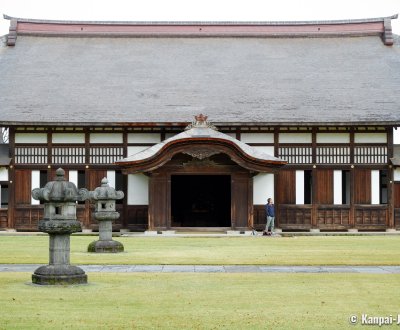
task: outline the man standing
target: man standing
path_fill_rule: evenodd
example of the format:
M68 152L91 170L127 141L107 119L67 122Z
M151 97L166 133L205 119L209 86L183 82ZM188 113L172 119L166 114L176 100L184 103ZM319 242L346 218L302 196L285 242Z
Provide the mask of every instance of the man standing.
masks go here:
M272 198L268 198L267 203L265 206L265 208L267 220L265 231L266 235L272 235L274 228L275 211L273 202ZM270 232L269 230L270 227Z

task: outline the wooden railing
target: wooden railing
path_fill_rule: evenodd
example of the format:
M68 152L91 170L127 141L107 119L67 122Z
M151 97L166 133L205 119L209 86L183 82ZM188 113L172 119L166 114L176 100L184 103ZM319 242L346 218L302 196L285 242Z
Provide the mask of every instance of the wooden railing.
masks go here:
M351 219L352 210L350 205L318 205L313 213L312 205L281 204L277 206L277 215L275 225L283 229L302 230L308 230L313 227L312 224L315 223L315 227L324 230L345 230L351 228L355 228L361 230L374 230L386 228L388 221L388 209L387 205L354 205L354 220ZM265 227L265 213L263 205L255 205L253 214L254 226L258 229ZM395 225L400 229L400 209L395 209ZM313 216L317 218L313 222Z
M311 229L312 211L312 205L299 205L283 204L278 205L277 220L277 225L283 229Z
M400 208L395 208L394 211L394 221L395 227L396 229L400 229Z
M8 209L3 208L1 209L0 210L0 228L7 228L8 216Z
M148 206L146 205L128 205L127 207L126 218L126 224L128 229L133 230L144 230L148 229Z
M20 205L15 208L15 229L22 231L38 231L38 224L39 220L43 219L43 205ZM98 222L94 220L92 215L94 210L94 206L87 203L77 205L76 215L78 220L82 223L82 227L89 229L98 230ZM113 230L118 230L123 227L123 205L116 205L117 212L120 212L120 218L113 222ZM0 214L0 220L1 218L1 212Z
M386 228L388 217L388 207L385 205L356 205L355 208L354 217L355 227L359 229L371 229Z
M16 230L27 231L38 231L38 224L39 220L43 218L43 205L33 205L31 206L19 206L15 208L14 216L15 218L15 226L14 226Z
M373 230L386 228L388 221L388 207L385 205L354 205L354 225L352 225L351 218L351 209L349 205L319 205L316 210L316 227L325 230L339 230L351 228L356 228L362 230ZM304 230L309 230L312 226L312 218L313 214L312 205L304 205L280 204L277 208L277 214L275 226L283 229ZM117 205L117 210L121 215L119 219L113 223L113 229L118 230L126 227L132 230L146 230L148 226L148 205L126 206L126 211L123 210L123 205ZM15 230L37 231L38 221L43 218L43 205L28 205L15 207ZM77 219L82 222L85 228L89 228L97 230L98 225L91 215L93 211L92 209L88 212L85 205L77 205ZM266 220L265 215L264 205L254 205L253 219L254 227L259 230L264 229ZM0 209L0 228L7 228L7 209ZM395 226L400 229L400 208L396 208L394 213L395 221Z
M317 227L321 229L331 229L333 230L346 229L350 227L350 205L320 205L317 209Z

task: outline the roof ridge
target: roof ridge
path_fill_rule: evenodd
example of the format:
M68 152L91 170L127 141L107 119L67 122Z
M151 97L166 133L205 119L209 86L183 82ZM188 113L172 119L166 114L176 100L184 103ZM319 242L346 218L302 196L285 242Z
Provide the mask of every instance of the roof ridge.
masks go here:
M348 19L332 20L312 20L290 21L97 21L63 20L55 20L37 19L13 17L5 14L3 14L3 18L7 20L16 20L17 22L51 24L80 24L113 25L188 25L261 25L303 25L326 24L348 24L361 23L382 22L388 19L397 19L399 14L396 14L389 16L369 18Z
M67 36L114 37L223 37L280 37L353 36L380 35L385 45L393 45L391 20L397 18L398 14L386 17L361 19L313 21L287 21L277 22L244 21L229 22L225 21L215 22L189 22L173 21L165 22L161 21L155 22L138 22L84 21L72 21L50 20L16 18L4 15L4 18L10 20L10 25L7 43L8 46L14 46L18 35L49 36Z

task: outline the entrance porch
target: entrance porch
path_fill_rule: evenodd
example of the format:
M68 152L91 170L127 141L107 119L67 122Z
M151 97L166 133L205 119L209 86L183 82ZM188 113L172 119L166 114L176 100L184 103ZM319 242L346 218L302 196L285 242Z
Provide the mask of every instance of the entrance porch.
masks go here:
M123 168L123 174L145 173L149 178L148 231L159 231L181 229L219 228L225 230L247 230L253 226L253 176L259 173L272 173L287 162L269 155L230 136L217 131L215 127L206 121L207 117L200 115L195 117L196 121L187 127L185 131L177 135L116 163Z

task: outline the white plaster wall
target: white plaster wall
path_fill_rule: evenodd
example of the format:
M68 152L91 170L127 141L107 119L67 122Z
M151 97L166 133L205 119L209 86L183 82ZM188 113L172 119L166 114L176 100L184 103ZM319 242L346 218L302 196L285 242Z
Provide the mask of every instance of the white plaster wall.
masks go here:
M161 134L159 133L128 133L128 143L159 143L161 140Z
M129 174L128 177L127 205L148 205L148 198L149 182L148 177L142 174Z
M400 181L400 168L395 168L393 174L394 172L394 181Z
M274 143L274 134L272 133L241 133L241 141L245 143Z
M116 178L115 171L109 170L108 170L106 175L107 177L109 186L115 189L115 184Z
M85 134L83 133L53 133L52 136L52 142L55 143L85 143Z
M316 139L317 143L350 143L350 134L348 133L317 133Z
M78 187L78 171L76 170L70 170L68 173L68 177L69 181L73 183Z
M393 143L396 144L400 144L400 132L399 127L395 127L394 129L393 127Z
M386 143L387 141L387 134L385 133L355 133L354 139L355 141L355 143Z
M235 139L236 139L236 133L223 133L225 134Z
M0 167L0 181L8 181L8 169L5 167Z
M302 170L297 170L296 173L296 204L304 204L304 171Z
M342 170L334 170L333 173L333 180L334 200L334 204L341 205L342 203Z
M274 199L274 174L268 173L261 173L253 177L253 204L259 205L260 204L265 204L267 203L267 199L270 198Z
M279 143L312 143L312 134L310 133L280 133L279 136Z
M135 154L148 148L150 147L146 146L128 146L127 149L127 153L128 157Z
M32 170L31 173L31 190L35 189L36 188L40 188L40 171L36 170ZM31 204L34 205L40 204L40 201L35 199L31 198Z
M379 175L379 170L371 170L371 204L380 204L380 194Z
M253 146L253 148L258 149L271 156L274 156L274 147L272 146Z
M28 143L26 144L33 143L47 143L47 134L45 133L16 133L15 136L15 143Z
M106 144L119 143L123 143L123 134L121 133L91 133L90 136L90 143L102 143Z

